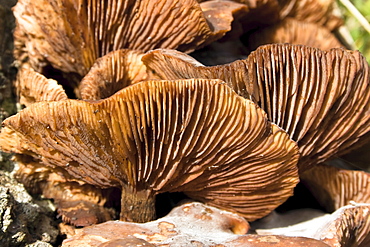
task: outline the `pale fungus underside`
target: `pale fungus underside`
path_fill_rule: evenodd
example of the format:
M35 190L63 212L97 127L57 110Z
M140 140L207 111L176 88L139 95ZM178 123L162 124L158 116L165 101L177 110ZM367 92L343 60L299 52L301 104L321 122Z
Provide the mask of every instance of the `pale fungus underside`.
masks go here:
M237 61L224 65L206 67L182 53L174 50L160 49L149 52L143 57L143 62L161 79L217 78L223 80L239 94L257 103L261 108L265 110L270 121L276 124L287 132L293 140L297 141L301 155L299 166L301 172L336 155L340 155L349 151L359 144L369 139L370 121L369 115L370 101L369 66L360 53L355 51L349 51L339 48L323 51L311 47L287 44L263 45L250 54L247 59Z
M278 235L260 235L248 233L249 225L247 221L238 215L199 203L187 203L173 209L167 216L153 221L142 224L129 222L115 221L110 221L98 225L76 230L76 234L72 237L63 241L62 247L87 246L116 246L121 243L124 246L135 246L135 244L142 244L142 246L187 246L191 245L202 246L235 247L241 246L250 247L268 247L272 246L281 247L326 247L331 246L320 240L304 237L297 237Z
M127 87L109 98L98 101L86 101L70 100L36 103L4 121L0 142L3 151L28 154L48 166L62 168L75 180L101 188L119 187L122 191L121 204L121 220L144 222L155 218L154 205L155 195L164 192L183 192L194 198L237 213L252 221L265 216L289 197L298 181L297 164L299 154L297 146L284 131L267 120L265 112L252 102L237 95L220 80L196 80L160 81L146 81ZM9 143L7 136L16 136Z

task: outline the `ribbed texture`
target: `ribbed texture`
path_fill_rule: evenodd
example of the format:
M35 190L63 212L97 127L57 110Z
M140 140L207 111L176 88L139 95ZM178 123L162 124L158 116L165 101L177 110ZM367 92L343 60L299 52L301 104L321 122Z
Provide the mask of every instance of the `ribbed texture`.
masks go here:
M322 229L318 229L317 234L314 238L321 240L326 243L330 246L355 246L364 247L369 246L370 242L370 234L369 236L370 228L370 204L357 204L359 205L348 206L341 208L332 214L331 218L328 219L331 221L327 223Z
M328 50L332 48L338 48L343 46L335 36L335 35L328 30L328 29L317 24L298 20L291 18L287 18L274 25L260 29L248 36L248 46L249 50L254 50L261 45L277 43L286 43L300 45L305 45L318 48L322 50Z
M334 12L335 0L279 0L279 5L281 6L280 15L281 18L289 17L293 17L299 20L318 24L326 27L330 30L334 30L341 26L343 22Z
M181 50L188 52L205 45L223 36L224 30L213 32L209 26L198 3L194 0L147 0L141 1L127 0L39 0L20 0L14 8L14 12L17 22L15 33L16 53L16 58L20 60L22 56L28 56L29 62L39 73L48 62L55 68L67 73L77 73L82 77L87 73L96 59L114 50L126 48L144 51L161 47Z
M370 130L370 93L369 66L359 52L346 51L339 48L325 52L318 49L303 46L283 45L272 45L259 48L248 57L248 68L249 78L256 81L260 88L258 104L267 112L269 119L288 132L293 140L297 140L302 157L299 167L303 170L311 166L322 162L329 158L347 151L350 146L355 143Z
M56 101L63 100L68 98L62 86L58 84L55 80L46 78L42 75L36 72L30 68L21 68L17 74L17 78L15 83L17 94L20 98L19 99L19 103L27 106L36 102L45 101Z
M209 67L204 67L195 61L183 60L179 52L164 50L158 50L147 53L143 58L143 62L156 73L159 78L164 79L197 78L218 78L224 80L240 95L252 99L265 110L270 121L276 124L289 133L292 139L298 142L302 156L300 167L302 171L329 158L349 151L349 146L364 142L360 137L370 138L364 135L370 130L370 92L369 67L366 61L358 51L347 51L340 48L336 48L326 52L318 49L305 46L281 44L262 46L250 54L246 60L241 60L225 65Z
M145 54L142 59L145 65L154 72L154 75L161 79L167 79L171 80L180 79L203 78L210 79L220 79L224 81L240 95L250 99L253 95L258 94L254 91L258 89L258 87L256 83L248 78L245 61L239 60L232 63L218 66L206 67L195 59L179 51L167 49L156 49L158 50L151 51Z
M341 169L326 165L319 165L314 167L302 174L302 179L303 181L311 191L312 194L316 197L318 201L324 208L330 212L334 211L342 207L347 205L352 201L359 203L370 203L370 195L369 191L370 185L370 174L362 171L347 170Z
M141 61L142 54L137 51L125 49L108 53L108 54L98 59L85 77L81 81L79 88L81 99L88 100L96 100L106 98L112 95L116 92L125 87L143 80L147 78L148 76L145 65Z
M26 145L35 158L41 159L46 165L62 167L75 178L103 188L125 184L138 191L151 190L155 193L165 192L183 191L196 198L227 209L239 212L249 220L260 218L267 214L291 196L298 179L296 164L298 160L298 149L295 142L291 141L286 133L268 121L264 112L254 103L239 96L219 80L181 80L177 81L149 81L138 83L124 89L108 99L93 103L71 100L56 102L44 102L32 105L4 122L6 134L9 128L14 129L21 140L13 150ZM0 142L7 141L1 137Z

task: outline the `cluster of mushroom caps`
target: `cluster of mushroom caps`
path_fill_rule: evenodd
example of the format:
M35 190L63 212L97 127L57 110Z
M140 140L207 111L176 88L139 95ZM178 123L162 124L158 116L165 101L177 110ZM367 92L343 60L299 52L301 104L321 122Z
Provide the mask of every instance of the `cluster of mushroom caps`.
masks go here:
M31 191L53 199L64 221L75 226L86 226L108 221L104 224L83 228L74 238L65 241L64 246L80 246L89 239L89 246L114 246L126 244L145 244L149 245L193 242L208 246L219 244L230 246L266 246L270 243L299 246L349 246L354 242L363 246L370 243L369 174L363 171L350 171L329 166L325 163L370 141L370 88L369 65L359 52L346 50L331 31L336 30L341 23L331 12L332 4L309 1L206 1L147 0L137 1L124 0L92 1L48 0L42 6L31 0L19 0L14 9L17 25L15 32L15 56L20 66L15 84L19 101L26 108L5 120L0 135L0 148L6 152L14 152L20 166L16 176ZM328 211L340 210L314 239L246 234L249 230L249 224L268 215L291 196L295 187L300 180L306 183ZM175 209L167 216L156 221L155 200L157 195L165 192L182 192L190 198L208 204L189 203ZM318 33L296 36L303 26ZM118 204L121 222L113 222ZM228 64L206 67L223 60L231 60ZM322 232L329 232L332 237L322 236ZM311 4L314 11L305 14ZM288 44L261 44L283 42ZM317 43L325 47L314 48ZM215 51L224 45L222 52ZM352 201L356 203L343 209ZM149 222L144 224L127 222ZM78 99L71 99L73 93Z

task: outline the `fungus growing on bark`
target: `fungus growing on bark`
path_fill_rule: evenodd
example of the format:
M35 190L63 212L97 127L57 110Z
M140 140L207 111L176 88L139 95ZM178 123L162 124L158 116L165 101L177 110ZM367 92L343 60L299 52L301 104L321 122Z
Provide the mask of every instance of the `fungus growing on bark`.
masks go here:
M341 169L327 165L317 165L303 173L301 177L304 183L310 190L317 200L328 212L332 212L344 206L348 205L352 201L358 203L370 203L370 174L363 171L358 171Z
M78 229L76 235L68 239L64 240L62 246L67 247L71 247L84 245L93 246L114 246L109 243L124 243L133 241L137 242L142 241L150 246L170 246L174 245L181 246L232 246L265 247L273 246L280 247L306 247L310 246L321 247L329 247L324 242L313 239L300 237L270 236L261 236L253 234L246 234L249 228L248 222L238 215L199 203L188 203L175 208L166 216L157 220L143 224L125 222L111 221L101 224L95 226Z
M164 192L184 192L192 197L216 206L236 212L250 220L254 220L266 215L292 195L293 189L298 181L296 164L299 157L297 146L283 130L268 121L264 112L252 102L237 95L220 80L200 80L159 81L147 81L135 84L124 89L107 99L96 101L67 100L54 102L42 102L33 104L16 115L6 119L0 137L1 148L7 152L26 153L48 166L62 168L75 180L102 188L118 187L122 190L121 205L121 220L143 222L153 219L155 215L154 209L155 195ZM10 143L6 138L10 136L15 136Z
M19 166L15 174L16 179L23 184L31 194L41 195L45 198L52 198L58 213L64 222L78 227L91 225L115 219L115 211L113 205L109 205L109 201L111 200L112 190L102 190L89 184L82 184L75 180L63 169L56 167L48 167L39 162L35 162L24 155L16 155Z
M323 51L312 47L284 44L274 44L260 47L249 55L247 59L238 61L225 65L206 67L188 56L184 59L185 54L173 50L159 49L148 53L143 57L143 61L160 79L219 78L223 80L239 94L254 101L267 112L269 120L288 132L291 138L297 142L300 148L301 158L299 164L301 172L336 155L344 154L369 138L370 122L369 112L370 102L369 65L359 52L346 50L339 48L334 48L329 51Z

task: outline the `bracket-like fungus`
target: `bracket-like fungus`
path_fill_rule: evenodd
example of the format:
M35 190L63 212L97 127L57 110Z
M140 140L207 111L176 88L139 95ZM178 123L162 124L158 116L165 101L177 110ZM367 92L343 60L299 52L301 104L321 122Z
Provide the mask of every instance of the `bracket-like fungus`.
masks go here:
M311 246L320 247L329 247L324 242L313 239L298 237L272 236L262 236L251 234L246 234L249 228L248 222L239 216L226 211L222 211L216 208L197 203L188 203L173 209L167 216L154 221L143 224L125 222L111 221L98 225L77 230L76 235L63 241L62 247L87 246L116 246L110 243L121 243L123 244L135 242L148 244L142 246L203 246L236 247L240 246L251 247L267 247L271 246L282 247L307 247Z
M42 102L33 104L16 115L6 119L0 137L1 148L8 152L25 153L51 167L63 168L73 179L102 188L118 187L122 190L121 205L121 220L143 222L153 219L155 215L154 205L156 193L183 191L190 196L213 205L236 212L250 220L254 220L263 217L291 196L298 179L297 169L296 165L299 157L297 146L284 131L267 120L265 112L252 102L239 96L219 80L198 80L159 81L145 81L125 88L106 100L90 101L67 100L54 102ZM9 135L17 136L11 143L6 139Z
M370 106L370 92L369 65L359 52L335 48L328 51L322 51L316 48L285 44L262 46L250 54L246 60L241 60L225 65L206 67L195 61L189 62L192 58L182 59L185 55L177 51L160 49L147 53L143 58L143 62L162 79L199 78L220 78L234 88L237 93L253 100L267 112L269 120L276 124L289 133L292 139L298 142L302 156L299 165L301 172L336 155L350 151L356 143L360 143L369 138L370 122L369 112Z

